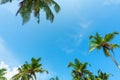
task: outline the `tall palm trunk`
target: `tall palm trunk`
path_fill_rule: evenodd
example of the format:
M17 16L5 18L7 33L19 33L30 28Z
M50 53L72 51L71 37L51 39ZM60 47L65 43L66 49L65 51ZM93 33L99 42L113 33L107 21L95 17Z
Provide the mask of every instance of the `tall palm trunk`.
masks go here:
M120 66L115 59L110 53L109 55L110 57L115 64L118 68L119 70L120 68Z

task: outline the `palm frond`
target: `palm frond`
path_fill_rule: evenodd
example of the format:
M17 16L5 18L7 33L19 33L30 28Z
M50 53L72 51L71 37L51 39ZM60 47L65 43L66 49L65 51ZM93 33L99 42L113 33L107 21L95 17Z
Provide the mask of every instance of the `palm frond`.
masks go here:
M110 42L115 36L115 35L120 34L118 32L114 32L112 33L106 34L104 38L105 43L106 42Z
M60 7L57 2L56 2L53 0L51 0L51 4L53 4L55 12L58 13L60 11Z
M71 62L69 62L68 67L74 67L75 65Z
M111 46L109 47L113 49L116 48L120 48L120 45L116 44L109 44Z
M3 68L1 68L0 71L0 77L3 77L6 73L7 69Z
M25 71L25 70L13 76L11 79L16 80L20 78L21 77L25 76L25 75L27 71Z
M89 39L91 39L95 36L89 36Z
M109 50L107 48L103 48L104 53L106 57L110 56Z
M85 63L81 65L80 68L81 70L85 70L88 64L89 63Z
M90 46L89 49L89 53L90 53L97 48L93 46Z

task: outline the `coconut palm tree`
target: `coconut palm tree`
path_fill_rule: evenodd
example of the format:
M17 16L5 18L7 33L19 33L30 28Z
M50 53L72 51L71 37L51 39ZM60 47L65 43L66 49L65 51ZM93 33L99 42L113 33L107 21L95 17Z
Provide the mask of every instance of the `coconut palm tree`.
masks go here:
M7 80L7 78L3 76L5 75L7 70L5 68L1 68L3 69L0 69L0 80Z
M104 54L106 57L110 57L118 68L120 69L120 67L116 60L115 61L114 55L113 57L114 53L114 51L113 50L118 47L120 47L118 44L111 44L110 42L114 39L115 35L120 34L118 32L114 32L112 33L107 34L103 37L101 36L97 33L96 32L95 36L90 36L89 39L90 37L90 41L89 52L90 52L96 49L98 50L103 49L104 53ZM110 53L113 53L113 56L112 54Z
M88 63L86 63L82 64L78 59L75 59L73 64L73 62L70 62L68 65L68 67L72 67L73 69L71 73L73 77L73 80L88 80L86 79L89 75L93 74L88 70L86 70Z
M96 79L101 80L108 80L108 79L110 75L111 74L104 73L100 70L98 70L98 75L94 77L96 77Z
M44 11L46 15L46 19L51 21L52 23L54 19L54 15L52 9L51 11L51 7L54 7L55 12L58 13L60 11L60 7L57 3L57 2L54 1L56 0L23 0L20 2L20 6L16 14L17 16L19 12L23 20L23 24L29 21L32 13L33 13L35 18L37 18L37 21L39 24L40 20L40 12L43 10ZM2 4L5 3L13 1L11 0L0 0L0 3Z
M18 79L25 80L32 80L30 79L34 80L37 80L36 73L41 73L45 72L49 73L47 71L42 68L42 64L39 63L41 59L42 58L34 59L36 58L32 58L31 61L30 65L27 61L23 66L22 66L19 68L18 69L19 73L13 76L12 79L13 80L20 80Z

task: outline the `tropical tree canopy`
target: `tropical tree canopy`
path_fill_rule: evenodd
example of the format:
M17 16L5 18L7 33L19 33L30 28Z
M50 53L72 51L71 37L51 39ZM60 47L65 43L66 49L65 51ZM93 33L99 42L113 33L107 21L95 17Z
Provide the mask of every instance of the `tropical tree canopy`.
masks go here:
M108 79L110 75L111 74L104 73L100 70L98 70L98 74L99 75L95 76L98 80L108 80Z
M87 70L88 63L82 63L77 59L75 59L73 64L73 62L70 62L68 65L68 67L72 67L73 69L71 73L73 78L72 80L108 80L108 79L110 75L106 73L104 73L100 70L98 70L98 74L96 75L95 75L89 70Z
M51 11L51 7L54 7L55 12L58 13L60 11L60 7L57 2L54 1L56 0L22 0L19 4L20 7L19 8L17 12L16 13L17 16L19 12L19 14L20 14L23 20L23 24L29 21L32 13L33 13L35 18L36 18L38 23L40 22L40 13L42 9L44 11L46 15L46 19L52 22L53 22L54 18L54 15L52 9ZM12 0L0 0L0 3L3 4L8 2L12 2Z
M35 59L36 58L32 58L31 61L31 63L26 62L25 64L18 68L19 73L13 76L12 79L13 80L20 80L18 79L25 80L32 80L30 79L34 80L37 80L36 73L41 73L45 72L49 73L47 71L42 68L42 64L38 63L41 61L41 58Z
M90 38L90 43L89 52L90 52L96 49L98 50L103 49L105 57L106 56L107 57L111 57L111 58L117 67L120 68L119 64L117 62L113 56L114 54L114 51L112 51L116 48L119 48L120 46L120 45L116 44L109 43L114 39L115 35L120 34L118 32L115 32L107 34L103 37L97 33L93 36L88 37ZM112 52L113 54L113 55L111 54Z
M68 67L72 67L73 69L71 73L72 77L73 75L73 80L85 80L83 79L89 75L89 74L93 74L88 70L86 70L88 63L86 63L82 64L78 59L75 59L73 64L73 62L70 62L68 65Z
M82 63L77 59L75 59L73 64L71 61L68 65L68 67L72 67L73 69L71 73L73 78L72 80L108 80L108 79L110 75L106 73L104 73L100 70L98 70L98 74L97 75L93 75L93 73L91 71L87 70L87 67L88 63L86 62L87 63Z
M3 69L0 69L0 80L7 80L7 78L3 76L5 75L7 70L5 68L1 68Z

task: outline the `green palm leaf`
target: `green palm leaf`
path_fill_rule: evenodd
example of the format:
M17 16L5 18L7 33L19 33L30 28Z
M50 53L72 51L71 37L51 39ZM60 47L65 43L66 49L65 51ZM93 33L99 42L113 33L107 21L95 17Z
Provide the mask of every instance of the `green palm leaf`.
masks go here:
M110 54L107 48L103 48L104 53L106 57L110 56Z
M120 34L118 32L114 32L112 33L106 34L104 38L105 43L106 42L109 42L114 38L116 34Z

